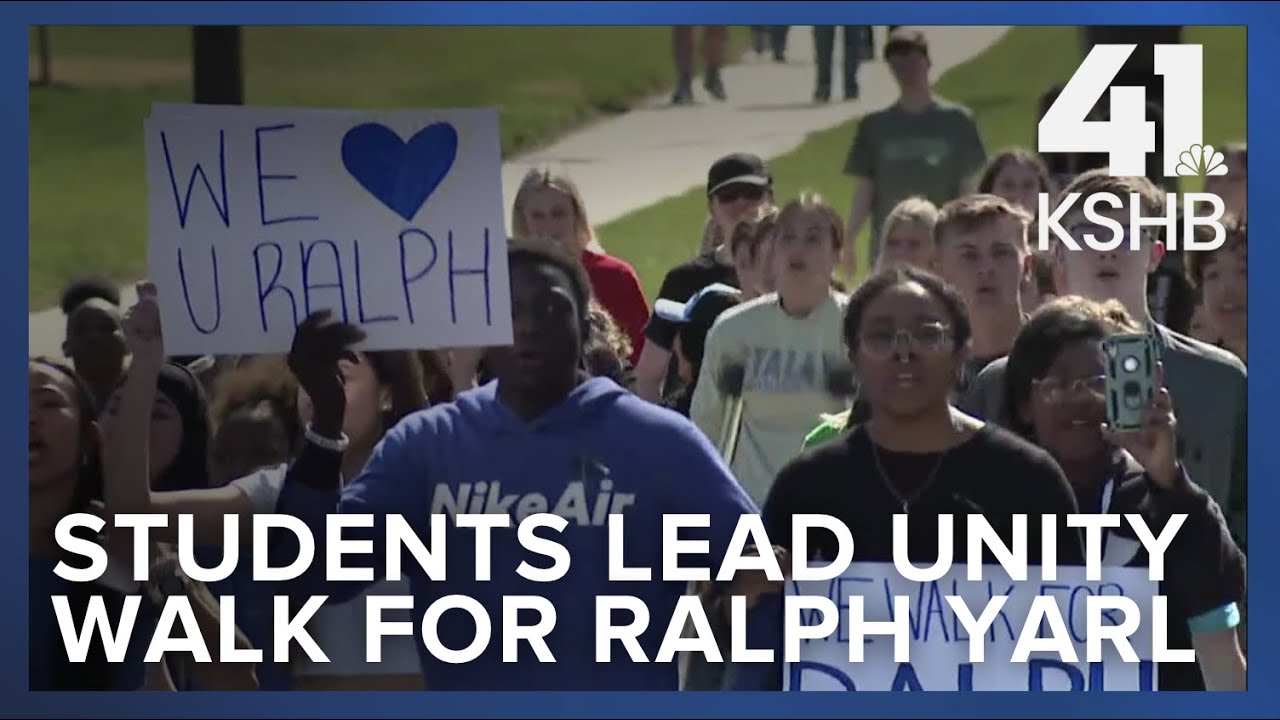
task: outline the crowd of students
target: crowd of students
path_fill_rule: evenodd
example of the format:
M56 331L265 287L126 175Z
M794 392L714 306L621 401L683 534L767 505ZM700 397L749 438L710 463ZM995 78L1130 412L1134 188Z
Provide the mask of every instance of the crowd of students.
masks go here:
M845 168L858 179L848 221L827 199L809 192L782 199L766 162L746 152L719 159L708 169L706 226L688 261L669 270L651 308L630 265L608 254L571 179L548 169L531 171L515 197L510 248L513 345L431 351L360 352L361 330L318 313L301 322L287 356L172 358L165 353L155 288L141 282L138 302L126 311L111 286L79 282L65 293L67 360L30 360L31 688L36 689L665 689L776 688L781 668L698 665L686 675L677 662L650 662L615 647L610 663L596 663L592 618L596 595L638 595L654 620L638 644L653 659L685 582L609 583L605 513L625 513L627 566L660 568L663 514L707 515L707 557L722 556L741 515L760 513L784 562L796 514L832 514L852 529L860 561L890 560L894 514L910 516L909 554L918 565L937 559L939 514L983 514L1009 544L1012 514L1139 513L1161 528L1175 512L1189 515L1165 561L1171 647L1196 649L1197 664L1160 668L1160 689L1227 689L1244 687L1246 451L1245 284L1247 257L1242 146L1233 150L1227 241L1220 249L1180 258L1190 286L1203 296L1201 341L1153 314L1151 282L1170 256L1157 233L1144 237L1139 252L1033 251L1037 193L1138 193L1146 216L1159 214L1165 197L1147 178L1112 177L1102 168L1053 179L1037 154L1018 148L987 158L970 113L929 91L927 43L918 31L898 28L883 49L903 92L899 103L863 121ZM326 583L323 563L286 586L252 582L248 557L224 583L196 583L175 570L172 529L153 532L153 577L141 587L117 571L92 584L67 584L52 573L61 556L52 529L69 512L190 514L198 543L220 558L225 516L275 512L298 516L315 530L319 558L331 513L403 514L425 538L431 513L455 513L481 482L491 495L519 495L520 514L553 509L571 521L559 536L573 560L566 578L538 585L515 574L520 562L545 563L506 532L490 536L493 582L476 580L475 533L447 526L448 580L431 583L406 560L406 580ZM380 663L365 662L364 597L412 594L416 621L433 599L464 594L499 618L504 595L547 597L562 620L546 641L558 663L541 664L527 647L516 664L503 663L500 628L478 660L458 666L432 656L415 637L387 638ZM315 664L295 649L292 662L198 663L185 654L146 664L143 655L164 597L190 597L210 647L217 647L218 596L235 596L240 645L272 651L272 594L297 597L330 596L306 627L332 662ZM1126 331L1150 333L1159 351L1160 386L1136 433L1106 429L1103 339ZM143 608L125 664L108 664L99 642L85 664L67 660L50 596L70 594L74 617L83 619L90 595L103 595L114 619L127 595L143 595ZM714 609L730 594L749 595L767 635L780 586L750 573L699 590ZM1143 546L1116 528L1105 563L1145 566ZM868 220L874 230L871 272L855 284L853 238ZM476 629L464 615L439 627L445 647L467 647ZM1081 536L1064 525L1057 534L1060 564L1083 564ZM375 569L387 552L385 531L363 528ZM100 538L127 567L129 538L114 531ZM1077 209L1060 222L1075 238L1094 231ZM808 547L830 559L833 538L816 531ZM269 548L287 562L296 549L283 534ZM964 523L955 523L956 562L965 560ZM1039 523L1032 522L1030 558L1040 557ZM574 491L586 502L557 504Z

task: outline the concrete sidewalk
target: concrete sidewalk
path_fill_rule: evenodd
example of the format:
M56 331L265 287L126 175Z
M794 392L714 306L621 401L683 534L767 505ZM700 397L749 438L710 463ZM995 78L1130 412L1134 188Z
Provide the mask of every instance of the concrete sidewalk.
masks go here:
M790 30L786 64L775 63L769 55L759 59L752 54L722 72L729 98L726 102L714 102L695 82L695 106L670 107L669 92L649 99L630 112L584 128L543 149L510 160L503 165L502 173L508 216L519 181L531 166L549 164L567 169L581 189L593 224L600 225L705 183L706 169L714 159L732 152L749 151L770 159L794 150L811 133L834 127L894 101L897 92L886 65L878 58L864 63L859 72L860 100L819 105L812 104L815 76L812 28L797 25ZM938 27L923 27L929 40L934 78L981 53L1010 29L1004 26ZM57 307L29 315L29 354L59 355L65 320ZM839 98L841 38L837 34L834 84ZM126 307L136 299L130 286L122 293ZM794 187L803 178L778 178L786 187ZM883 28L877 27L877 54L883 48Z

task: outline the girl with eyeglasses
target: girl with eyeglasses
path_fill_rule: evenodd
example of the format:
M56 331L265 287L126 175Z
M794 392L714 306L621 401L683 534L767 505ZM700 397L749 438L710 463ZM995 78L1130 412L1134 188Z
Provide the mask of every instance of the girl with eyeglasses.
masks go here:
M1061 470L1046 452L1004 430L961 413L951 403L951 388L965 361L971 326L962 300L954 289L929 272L906 266L886 270L872 277L851 296L843 321L844 341L870 411L869 418L838 439L807 450L781 470L762 511L770 538L783 544L791 536L791 517L804 513L835 514L852 529L861 562L892 561L892 519L897 513L910 516L909 555L918 564L935 562L939 547L937 516L955 514L955 562L962 562L968 545L964 515L983 514L1007 544L1011 542L1013 515L1028 514L1029 558L1041 558L1039 514L1062 515L1057 545L1061 564L1075 564L1084 558L1077 531L1066 528L1065 515L1076 512L1076 500ZM835 557L834 537L814 536L809 543L828 559Z
M916 567L928 567L937 562L940 547L939 516L952 515L953 566L968 561L967 516L983 515L1005 545L1013 548L1013 516L1026 514L1028 558L1043 558L1041 514L1057 515L1056 546L1059 565L1083 565L1081 534L1066 524L1067 516L1077 512L1076 500L1062 471L1047 452L1006 430L963 414L950 403L953 380L964 365L971 325L958 292L932 273L909 266L896 266L875 274L852 294L843 317L843 338L870 411L868 419L839 436L801 453L781 470L763 506L762 516L769 539L790 562L793 517L805 514L831 515L851 530L858 562L889 563L894 561L894 515L908 516L907 556ZM753 665L735 667L729 684L738 689L776 687L782 672ZM816 563L832 562L838 554L837 539L827 530L811 530L806 543ZM777 596L783 586L757 579L749 588L744 578L737 593ZM782 628L751 625L750 635L777 635ZM997 562L988 550L982 560L990 565Z
M1102 341L1110 334L1142 332L1139 326L1117 300L1101 303L1073 296L1053 301L1036 312L1021 331L1008 358L1005 375L1008 412L1013 430L1047 450L1064 470L1083 513L1140 514L1158 537L1172 514L1188 515L1166 554L1166 576L1159 593L1168 596L1170 612L1168 634L1170 649L1195 648L1198 664L1167 663L1158 667L1159 690L1245 690L1245 665L1236 634L1244 595L1245 559L1228 530L1222 511L1207 493L1192 482L1177 456L1176 421L1169 391L1161 387L1146 412L1142 431L1114 434L1104 427L1107 385ZM1128 523L1104 530L1102 563L1109 566L1146 567L1150 559Z

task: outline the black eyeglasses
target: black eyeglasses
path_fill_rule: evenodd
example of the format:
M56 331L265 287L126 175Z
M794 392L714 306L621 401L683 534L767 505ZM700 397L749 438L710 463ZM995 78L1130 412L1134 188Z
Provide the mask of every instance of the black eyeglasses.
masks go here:
M743 184L730 186L717 191L713 194L721 203L731 203L740 199L744 199L752 202L761 200L764 196L765 192L764 188L760 186Z

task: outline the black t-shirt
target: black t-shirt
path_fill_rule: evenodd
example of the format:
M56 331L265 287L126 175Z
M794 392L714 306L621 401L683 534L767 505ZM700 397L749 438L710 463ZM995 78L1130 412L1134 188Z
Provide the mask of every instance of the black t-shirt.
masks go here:
M903 514L905 497L909 519L908 556L916 566L936 563L939 544L937 517L945 514L954 515L953 563L965 562L968 544L965 516L981 513L1006 545L1012 546L1012 516L1027 513L1028 558L1042 558L1039 514L1059 515L1057 538L1059 565L1083 565L1084 558L1080 532L1066 525L1067 515L1078 512L1075 497L1061 469L1045 451L992 424L986 424L965 441L943 453L921 454L899 453L873 447L864 425L805 451L782 469L768 496L762 514L770 542L790 546L793 517L798 514L826 514L848 525L855 543L855 562L893 562L893 515ZM814 529L807 542L813 553L826 560L835 559L836 539L829 531ZM885 480L879 470L880 465L892 480ZM989 553L984 562L997 563Z
M735 268L730 264L726 264L713 252L707 252L673 268L666 275L658 294L658 299L666 299L681 303L686 302L697 292L707 286L718 283L739 287ZM645 328L646 341L656 343L665 350L671 351L679 326L654 314Z
M1188 649L1192 647L1189 619L1234 603L1243 604L1246 568L1244 555L1232 539L1221 509L1205 491L1185 477L1178 487L1166 490L1154 484L1144 470L1129 456L1125 455L1117 461L1113 473L1110 505L1105 510L1111 514L1140 514L1156 537L1160 536L1173 514L1183 514L1187 516L1165 555L1165 580L1159 584L1159 592L1167 597L1169 611L1167 636L1169 649ZM1108 529L1103 562L1121 562L1124 567L1148 568L1150 556L1126 521L1120 527ZM1198 663L1167 663L1158 667L1159 690L1164 691L1204 691L1205 685ZM1081 512L1104 512L1105 483L1097 487L1076 491Z
M721 283L737 288L739 284L735 268L721 260L718 254L713 251L704 253L671 269L666 275L659 291L658 298L684 303L700 290L715 283ZM659 317L654 313L651 317L645 329L646 342L654 343L668 351L672 351L679 325ZM665 387L666 393L672 393L680 384L674 354L670 362Z

